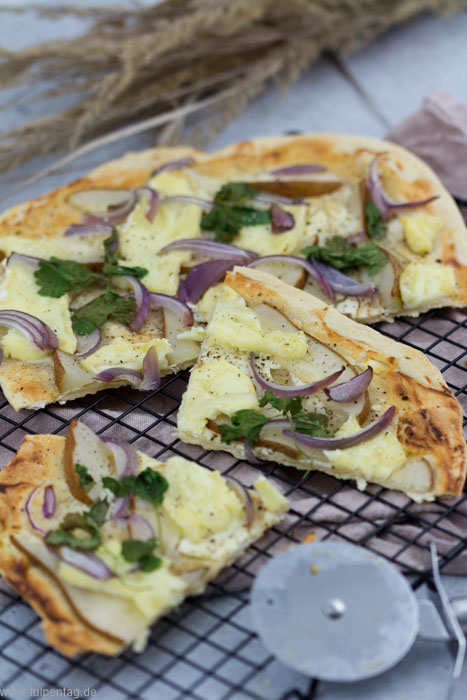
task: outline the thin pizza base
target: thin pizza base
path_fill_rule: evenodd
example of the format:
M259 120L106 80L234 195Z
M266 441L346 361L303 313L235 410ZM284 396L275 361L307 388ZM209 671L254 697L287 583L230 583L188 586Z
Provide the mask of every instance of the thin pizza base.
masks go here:
M421 352L383 336L372 328L355 322L314 297L283 283L271 276L254 269L236 268L228 276L225 284L239 294L251 309L260 304L271 306L282 314L298 329L341 356L349 365L362 368L371 365L376 368L378 383L384 394L384 403L380 407L380 414L392 404L397 408L397 438L407 454L406 465L386 479L370 478L373 482L405 492L415 500L432 500L436 497L459 496L462 492L467 469L466 448L462 427L462 410L440 373ZM211 449L227 450L239 458L245 458L243 440L224 444L217 429L210 429L207 420L203 430L193 431L191 417L196 397L190 393L190 383L178 415L178 431L181 439ZM255 450L258 457L307 470L310 466L310 459L297 458L260 444ZM193 371L209 363L210 354L230 357L224 348L209 348L205 340L200 359ZM316 467L338 478L355 479L359 476L351 471L338 470L333 467ZM230 356L235 360L235 350Z
M55 490L57 503L71 512L81 505L71 494L67 486L64 471L64 456L65 438L51 435L26 436L13 460L0 471L0 570L6 581L31 604L42 619L45 635L49 643L66 655L73 656L79 653L93 651L109 655L119 654L129 642L119 636L118 616L115 616L114 635L98 627L99 611L110 605L104 594L93 592L86 599L87 591L78 591L72 585L66 590L57 583L40 562L23 551L21 543L37 539L25 512L25 503L34 488L52 484ZM172 560L170 566L180 584L163 600L151 624L180 604L187 596L201 593L223 568L228 566L270 527L282 518L288 507L286 499L263 479L267 487L263 493L261 489L250 491L256 514L250 527L237 524L230 535L228 550L215 556L200 559L193 556L182 555ZM74 590L84 604L81 610L75 606L67 592ZM184 459L186 470L202 468ZM157 467L164 474L164 464L157 462ZM59 526L51 519L49 529ZM139 651L144 645L145 637L143 633L143 643L139 642Z

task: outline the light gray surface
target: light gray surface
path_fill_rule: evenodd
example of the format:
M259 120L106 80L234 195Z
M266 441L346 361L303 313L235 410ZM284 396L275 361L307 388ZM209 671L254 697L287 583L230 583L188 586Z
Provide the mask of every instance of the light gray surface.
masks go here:
M243 138L282 133L294 129L309 131L340 131L383 137L386 130L385 122L395 124L418 107L423 97L430 91L449 88L457 98L467 98L467 13L446 19L425 17L389 33L345 62L354 77L375 99L378 110L372 109L347 79L328 61L321 61L284 94L274 90L250 105L246 111L225 128L212 145L213 149ZM417 641L406 659L394 669L377 678L355 684L320 683L316 697L322 700L441 700L446 689L451 659L446 645ZM41 39L71 36L83 25L76 20L67 18L58 22L38 20L31 14L0 14L0 44L13 49ZM150 145L150 136L143 137L96 152L68 167L65 172L48 177L30 189L11 198L8 204L42 193L79 176L98 163L121 154L130 148L143 148ZM279 663L272 663L244 685L244 691L235 695L239 700L255 694L265 700L276 700L293 687L305 691L308 685L307 679L288 670ZM139 668L128 670L120 660L99 660L99 671L115 678L130 692L138 693L150 675L164 666L163 652L153 650L139 660ZM83 669L74 669L72 678L67 673L68 663L55 655L45 655L38 661L36 671L45 676L64 674L62 682L73 688L89 686L90 678ZM202 670L215 664L214 652L200 644L192 648L188 646L182 632L174 631L163 639L182 656L186 654ZM259 642L249 642L232 662L221 667L218 673L238 684L246 672L242 665L241 656L260 662L268 657ZM37 114L36 103L32 100L0 114L1 129ZM160 679L144 690L142 697L152 700L168 700L181 695ZM216 700L225 694L226 686L210 677L196 691L203 700ZM34 655L34 638L42 640L42 634L36 625L30 628L21 649L11 648L11 658L21 654L26 664L28 654ZM168 674L180 685L193 682L194 669L181 660ZM33 170L31 164L0 182L0 197ZM467 594L467 581L463 578L444 577L450 595ZM14 626L31 625L32 613L20 604L11 614ZM231 648L242 642L234 636L230 627L227 636L220 627L217 636L221 647ZM453 699L462 700L467 696L467 663ZM113 688L104 684L98 691L97 698L117 700L122 696ZM228 599L215 603L218 613L236 616ZM23 675L20 683L28 688L42 685L36 677ZM247 608L239 613L239 624L247 628L251 626ZM200 633L209 620L198 616L192 628ZM1 659L0 677L8 676L8 661Z

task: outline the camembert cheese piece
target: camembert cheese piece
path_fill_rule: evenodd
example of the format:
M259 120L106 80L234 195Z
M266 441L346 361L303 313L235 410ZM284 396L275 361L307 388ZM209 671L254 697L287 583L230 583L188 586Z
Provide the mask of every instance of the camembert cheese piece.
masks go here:
M456 293L456 281L454 271L451 266L435 262L422 262L418 260L414 260L404 269L401 275L399 285L402 299L404 307L408 309L422 307L438 302Z
M415 254L423 255L432 251L434 242L437 236L442 230L445 225L442 218L425 214L413 214L404 216L399 217L403 224L405 237L408 246Z

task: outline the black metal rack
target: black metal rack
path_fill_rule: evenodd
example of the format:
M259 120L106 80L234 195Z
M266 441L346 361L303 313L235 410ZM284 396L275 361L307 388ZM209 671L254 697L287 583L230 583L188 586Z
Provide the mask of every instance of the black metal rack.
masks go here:
M204 596L190 599L178 610L157 624L150 637L147 650L141 655L128 652L113 660L90 654L71 660L54 651L44 641L37 615L3 583L0 591L0 688L25 689L46 688L96 689L99 700L134 698L169 700L186 697L200 700L313 698L317 683L292 674L275 673L275 663L256 638L248 619L248 581L253 578L252 566L262 558L267 558L278 541L297 542L297 526L307 522L312 530L314 513L322 504L331 503L342 514L334 524L326 526L326 537L337 536L371 548L371 539L383 532L392 534L400 545L389 559L397 564L408 547L415 546L428 550L423 536L435 529L443 533L443 519L454 511L467 520L459 508L467 495L454 504L444 504L438 518L430 521L406 511L409 505L395 506L383 488L367 490L362 504L355 512L340 504L338 494L350 485L330 478L326 494L317 491L315 473L297 481L297 471L272 464L267 467L254 467L286 485L286 494L297 493L318 498L318 504L305 514L292 510L293 523L285 532L275 529L249 550L246 557L210 586ZM10 460L26 433L46 432L63 434L72 418L82 416L84 421L98 427L98 432L128 440L138 448L164 460L172 454L181 454L209 467L217 466L224 473L234 474L241 462L224 453L214 453L181 443L175 436L176 412L188 378L188 371L167 379L158 391L151 395L122 390L106 392L61 406L54 405L42 410L16 413L3 400L0 416L0 458L2 465ZM459 311L431 312L418 319L401 319L392 324L381 324L378 329L388 336L422 350L444 374L446 380L465 410L466 398L467 331L465 314ZM384 504L391 512L383 523L375 523L365 516L365 508L374 501ZM369 534L355 541L343 532L351 518L357 518L371 529ZM406 518L417 519L421 529L415 538L407 538L391 529ZM467 546L467 539L453 536L453 546L440 560L442 569ZM414 589L430 579L428 557L426 569L406 569L413 577Z

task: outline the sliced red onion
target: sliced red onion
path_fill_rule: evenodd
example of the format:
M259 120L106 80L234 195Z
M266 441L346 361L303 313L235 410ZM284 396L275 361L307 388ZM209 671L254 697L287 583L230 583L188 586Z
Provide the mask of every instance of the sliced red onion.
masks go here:
M253 451L250 446L246 437L244 440L244 445L245 459L252 464L259 466L267 464L267 462L262 461L258 459Z
M181 302L185 304L189 301L187 292L185 284L183 280L179 280L179 284L177 292L177 299Z
M181 239L168 244L159 251L160 254L174 250L187 250L198 255L208 256L214 259L236 260L240 264L253 260L258 256L255 253L224 243L198 238L192 239Z
M128 525L129 531L132 539L143 540L143 541L155 537L155 533L153 528L147 519L137 514L133 514L124 519L126 524Z
M128 326L135 332L139 332L147 318L150 308L150 297L149 292L146 287L142 284L138 278L130 275L123 275L122 278L128 281L134 289L134 295L136 302L136 314L133 320Z
M44 518L50 518L54 516L56 509L56 500L55 491L52 485L48 485L44 491L44 498L42 507L42 511Z
M112 229L112 225L96 219L91 221L89 220L84 223L71 225L64 233L65 236L86 235L111 234Z
M356 232L345 238L348 243L357 245L365 240L365 232L362 228L362 230Z
M291 198L284 195L280 195L276 193L261 191L261 194L256 195L254 198L257 201L265 203L271 203L291 205L299 205L304 204L303 199L299 198ZM256 183L255 186L258 190L261 183Z
M191 157L187 157L168 162L163 165L156 168L151 174L151 176L155 176L155 175L160 173L160 172L184 168L195 163L195 159Z
M116 379L120 379L122 377L134 377L139 381L135 382L133 379L129 382L136 386L142 379L142 373L134 369L121 366L116 367L111 367L104 370L95 375L94 374L94 378L101 381L110 382Z
M371 381L373 376L373 369L369 366L365 371L347 381L341 383L324 390L327 396L334 401L339 402L348 402L357 399L365 392Z
M166 197L160 201L160 204L164 204L170 202L180 202L190 204L194 204L199 206L206 210L210 210L216 205L211 201L202 199L197 197L185 195L175 195Z
M127 507L131 497L128 493L126 496L116 499L113 504L111 512L107 520L113 520L119 518L123 516Z
M148 195L148 203L146 211L146 218L151 222L152 222L158 210L160 202L159 196L156 190L148 186L144 186L137 189L136 191L137 195L145 194Z
M5 326L17 330L30 340L41 350L53 350L59 347L59 343L58 338L48 325L38 318L27 313L15 310L2 310L0 313L0 326Z
M39 258L13 252L8 259L7 265L16 264L22 264L27 266L35 270L38 269L39 263L43 260Z
M382 432L391 422L395 414L396 410L396 406L391 406L377 419L361 430L352 435L338 438L325 438L306 435L292 430L284 430L283 434L288 437L293 438L299 443L311 448L321 450L329 450L344 449L360 443Z
M416 200L405 202L399 202L389 197L383 190L381 181L379 177L377 168L380 155L376 155L370 165L369 174L367 181L367 185L372 202L380 211L383 219L387 219L392 208L411 208L425 205L437 199L439 195L435 195L421 200Z
M146 353L143 362L143 377L138 389L142 391L155 391L160 385L161 379L159 362L156 348L152 345Z
M106 223L113 225L117 224L124 220L133 209L137 202L137 191L129 190L127 199L121 203L109 206L106 212L95 212L87 215L84 219L84 223L93 221Z
M283 209L277 203L272 203L270 210L271 216L271 227L273 233L278 234L288 231L295 226L295 220L292 214Z
M92 354L97 351L102 342L102 335L100 329L96 328L89 334L85 336L77 336L78 350L77 357L84 359Z
M42 483L34 489L29 495L26 501L25 506L25 511L27 515L30 524L32 528L41 534L45 536L45 531L38 525L31 511L32 501L34 497L37 492L42 486Z
M93 578L101 580L107 580L116 576L107 565L99 558L94 554L72 549L73 548L63 546L54 551L64 562L80 570Z
M324 378L313 383L301 386L286 386L277 384L269 381L263 378L258 371L255 362L254 352L250 352L250 364L254 378L257 383L264 391L268 390L273 392L278 396L284 397L297 396L308 396L321 390L335 382L345 369L345 366L338 371Z
M234 477L230 476L226 476L225 479L228 484L236 493L244 505L246 518L246 524L248 528L251 526L254 520L254 505L248 489L244 484Z
M237 263L235 260L211 260L194 266L189 272L184 282L186 294L189 302L196 303L210 287L220 282L228 271L232 270Z
M324 293L329 300L334 300L335 296L333 290L327 281L309 261L301 257L290 255L271 255L257 258L245 264L246 267L255 267L264 262L278 262L296 265L301 267L313 278L319 283Z
M174 313L181 320L182 324L186 327L193 325L194 321L193 311L187 306L187 304L174 297L167 295L158 293L150 292L150 302L151 308L163 308Z
M349 277L330 265L318 261L312 257L312 264L323 279L325 279L334 292L350 296L361 296L373 293L376 290L370 282L359 282Z
M270 171L270 174L280 176L310 174L321 172L327 170L324 166L317 164L298 164L296 165L288 166L277 169Z
M113 454L116 468L117 478L122 478L123 476L136 474L138 470L138 456L134 447L127 443L111 437L99 436L101 441L107 445Z

